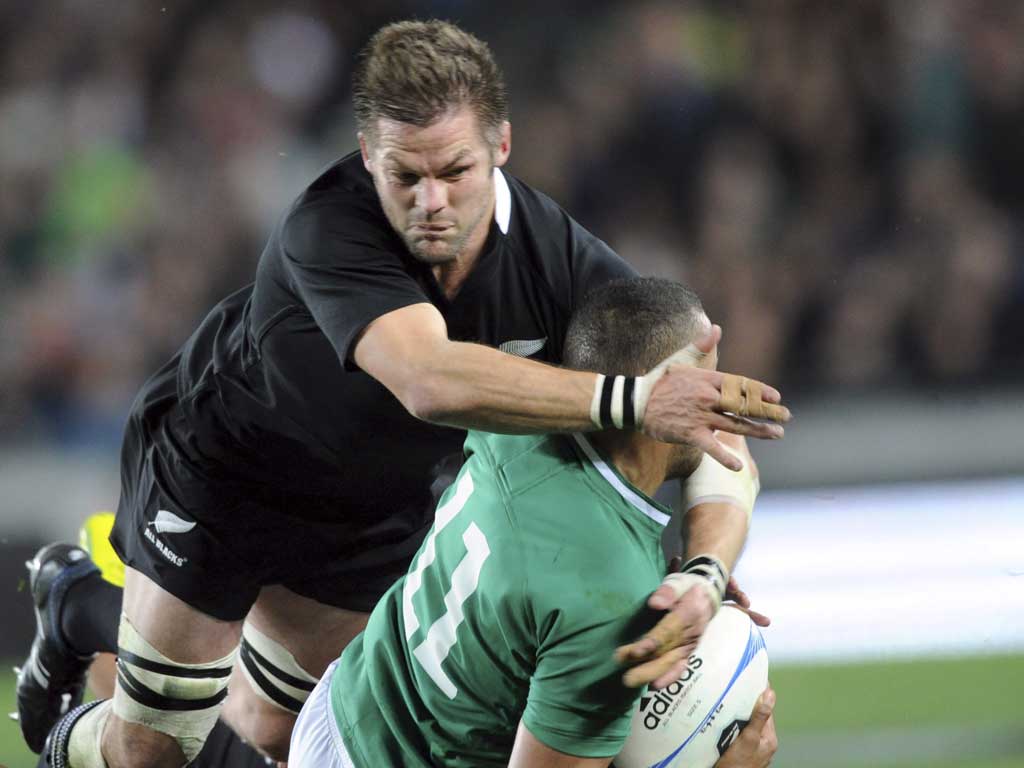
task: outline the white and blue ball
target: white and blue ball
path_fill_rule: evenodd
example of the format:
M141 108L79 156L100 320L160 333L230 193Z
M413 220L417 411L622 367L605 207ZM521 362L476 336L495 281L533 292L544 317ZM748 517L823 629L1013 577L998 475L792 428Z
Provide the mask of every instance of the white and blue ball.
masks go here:
M632 720L631 732L621 752L614 762L615 768L711 768L731 744L750 717L757 700L768 684L768 658L762 634L743 611L726 605L721 608L708 626L700 642L688 661L687 669L678 680L658 691L647 690L640 698Z

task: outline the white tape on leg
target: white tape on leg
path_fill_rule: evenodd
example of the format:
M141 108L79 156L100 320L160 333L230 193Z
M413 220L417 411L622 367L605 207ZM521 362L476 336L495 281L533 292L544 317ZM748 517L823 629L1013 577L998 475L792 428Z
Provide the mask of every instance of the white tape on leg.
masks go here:
M119 649L117 686L113 703L113 711L120 718L175 738L189 763L197 756L216 722L228 683L228 679L237 651L217 660L200 664L179 663L163 655L143 638L123 613L118 634ZM181 707L192 704L194 708L180 710L161 706L165 703Z
M112 702L108 700L94 707L75 722L69 738L67 751L69 764L75 768L108 768L102 755L101 744L103 731L112 709Z
M281 709L297 714L319 680L303 668L288 649L246 622L243 628L242 668L256 694L265 701Z

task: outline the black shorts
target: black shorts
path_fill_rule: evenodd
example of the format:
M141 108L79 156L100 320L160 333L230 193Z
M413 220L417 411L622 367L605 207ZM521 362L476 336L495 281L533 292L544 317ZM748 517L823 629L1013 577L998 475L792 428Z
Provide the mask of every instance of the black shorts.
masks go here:
M134 403L124 436L121 461L121 495L110 542L122 560L192 607L220 620L239 621L248 613L262 586L277 584L327 605L368 613L387 589L404 573L433 521L433 505L427 488L422 502L353 523L332 500L282 492L271 483L230 472L195 447L194 428L176 394L177 358L148 381ZM333 514L306 515L305 510L328 508Z

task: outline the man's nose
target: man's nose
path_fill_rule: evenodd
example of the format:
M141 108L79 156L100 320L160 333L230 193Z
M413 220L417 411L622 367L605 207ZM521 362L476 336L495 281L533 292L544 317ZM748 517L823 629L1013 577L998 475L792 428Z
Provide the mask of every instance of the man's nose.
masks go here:
M417 186L417 206L425 211L428 216L437 214L447 206L447 186L445 182L436 179L422 178Z

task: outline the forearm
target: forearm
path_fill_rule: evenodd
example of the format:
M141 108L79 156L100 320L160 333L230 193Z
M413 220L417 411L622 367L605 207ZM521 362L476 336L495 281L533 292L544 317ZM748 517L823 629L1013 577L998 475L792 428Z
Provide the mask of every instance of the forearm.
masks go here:
M460 427L506 433L533 433L578 431L594 428L589 414L596 378L594 373L568 370L511 355L480 345L458 342L448 342L432 355L415 381L406 406L415 415L428 421Z
M684 563L693 557L710 554L718 558L732 572L745 544L748 528L748 518L746 512L736 505L718 501L700 503L688 511L683 519Z

